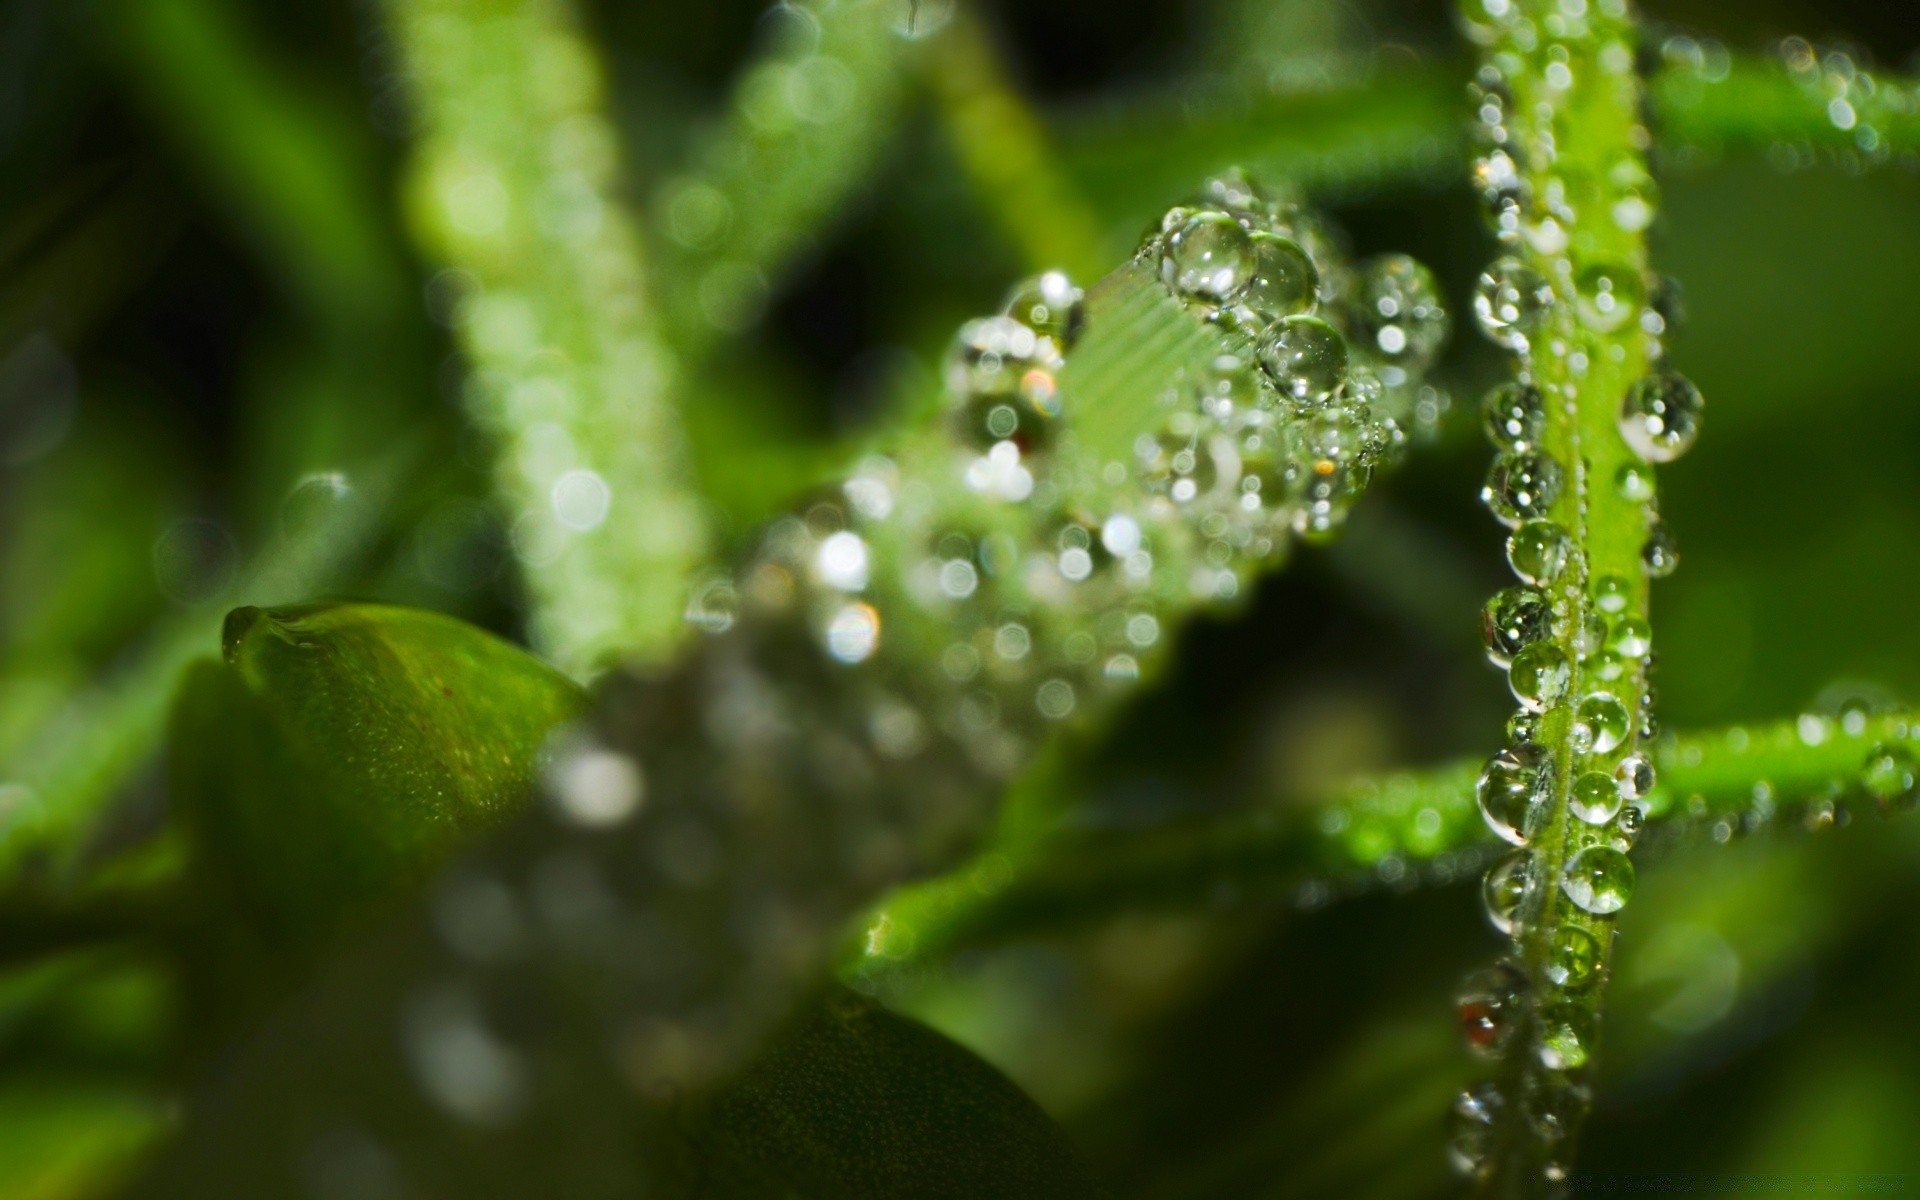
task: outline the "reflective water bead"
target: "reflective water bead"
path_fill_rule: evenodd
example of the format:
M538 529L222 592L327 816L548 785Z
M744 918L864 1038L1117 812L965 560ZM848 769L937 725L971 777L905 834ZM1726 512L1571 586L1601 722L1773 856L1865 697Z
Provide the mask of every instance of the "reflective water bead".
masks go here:
M1527 850L1519 850L1508 855L1489 867L1482 879L1482 903L1490 924L1503 935L1514 935L1520 926L1520 912L1532 888L1531 856Z
M1543 973L1548 981L1557 987L1570 991L1582 990L1593 982L1599 971L1601 951L1597 940L1585 930L1573 925L1563 925L1553 935Z
M1644 812L1638 805L1629 804L1623 806L1614 823L1612 840L1615 847L1623 850L1630 849L1644 826Z
M1589 659L1602 649L1607 633L1606 623L1597 612L1587 611L1582 614L1574 632L1574 647L1577 654L1583 662Z
M1559 524L1550 520L1533 520L1524 523L1511 534L1507 541L1507 554L1509 563L1516 575L1527 582L1538 585L1550 584L1559 577L1564 569L1572 551L1572 539Z
M1632 268L1624 266L1594 265L1583 270L1575 280L1577 310L1584 324L1601 332L1613 332L1638 316L1644 302L1645 290L1640 274Z
M1552 604L1544 593L1531 587L1509 587L1498 592L1490 599L1482 614L1483 639L1490 657L1498 666L1508 666L1516 654L1529 645L1544 640L1550 635L1553 615Z
M1326 398L1343 380L1347 372L1348 352L1344 338L1328 323L1315 317L1295 316L1280 322L1265 335L1259 347L1259 357L1269 376L1284 394L1301 401L1316 401Z
M1630 728L1630 716L1626 705L1614 695L1604 692L1595 692L1582 699L1576 711L1575 723L1584 728L1588 736L1588 749L1590 753L1604 755L1621 745L1627 736Z
M1641 552L1642 564L1649 576L1653 578L1664 578L1671 575L1679 566L1679 555L1678 548L1669 528L1664 521L1657 519L1650 524Z
M1861 779L1865 791L1883 810L1911 808L1920 797L1920 780L1913 755L1905 746L1897 743L1878 743L1870 750L1863 765Z
M1554 1071L1573 1071L1585 1066L1589 1059L1594 1038L1594 1018L1589 1010L1577 1004L1563 1003L1548 1006L1542 1014L1536 1050L1541 1065Z
M1483 420L1490 440L1500 449L1522 451L1538 448L1545 426L1546 414L1544 396L1535 385L1515 381L1491 389L1484 399L1482 407Z
M1631 502L1642 503L1652 499L1655 494L1654 475L1651 469L1640 463L1625 463L1616 472L1615 481L1616 491L1622 498Z
M1544 711L1560 701L1565 695L1571 683L1572 668L1564 652L1550 641L1540 641L1526 647L1513 656L1508 675L1510 688L1514 696L1523 706L1538 711Z
M1538 740L1540 714L1522 708L1513 714L1506 723L1505 730L1508 741L1516 743L1530 743Z
M1530 989L1524 974L1511 963L1502 962L1475 972L1464 981L1456 1002L1456 1012L1462 1037L1469 1049L1484 1057L1495 1057L1513 1033Z
M1162 279L1180 295L1217 304L1230 303L1243 289L1254 266L1254 247L1247 232L1226 212L1206 211L1192 215L1166 238L1162 261Z
M1697 436L1703 408L1703 400L1697 387L1684 376L1662 368L1641 378L1630 387L1622 404L1620 426L1622 436L1634 452L1650 462L1663 463L1676 459L1692 445Z
M1584 911L1597 915L1610 915L1623 909L1631 899L1635 881L1634 867L1625 853L1611 846L1595 845L1581 850L1567 863L1560 887L1569 899Z
M1656 782L1656 771L1651 761L1645 754L1636 752L1625 757L1614 769L1613 778L1622 797L1627 800L1640 800L1651 792Z
M1029 440L1059 411L1055 374L1059 361L1051 343L1022 323L1006 316L968 321L961 330L948 362L948 382L954 397L961 436L968 445L980 449L1011 438Z
M1274 233L1260 231L1250 235L1254 258L1253 271L1238 302L1266 322L1311 312L1319 283L1318 273L1306 252L1293 240Z
M1543 454L1510 452L1499 455L1492 464L1481 494L1482 500L1497 519L1511 528L1526 521L1545 517L1560 494L1564 479L1562 468L1554 459Z
M1612 821L1617 814L1623 801L1620 785L1611 774L1601 771L1589 771L1578 777L1571 786L1569 794L1569 808L1581 820L1593 825L1602 825Z
M1645 619L1632 616L1622 616L1612 627L1608 636L1607 645L1610 650L1629 659L1643 658L1651 648L1651 626Z
M1611 615L1623 612L1628 606L1633 596L1633 586L1623 577L1616 575L1606 575L1595 581L1593 589L1595 606L1602 612Z
M1373 354L1410 372L1422 372L1438 354L1448 333L1448 320L1434 276L1425 266L1407 255L1391 254L1370 260L1361 267L1354 295L1353 325L1356 336Z
M1040 335L1048 337L1063 351L1071 347L1077 340L1084 325L1084 294L1062 271L1048 271L1016 286L1009 295L1005 308L1006 314L1026 325Z
M1472 1178L1484 1175L1491 1160L1497 1118L1505 1102L1496 1085L1488 1081L1466 1089L1457 1096L1450 1110L1447 1155L1450 1166L1461 1175Z
M1553 301L1551 285L1544 275L1516 258L1509 256L1497 260L1478 278L1474 298L1474 310L1482 331L1498 345L1511 350L1525 350L1545 326Z
M1484 820L1490 829L1503 839L1515 845L1525 845L1528 814L1534 804L1544 797L1550 782L1552 754L1537 744L1526 743L1500 750L1488 762L1476 784L1476 800Z

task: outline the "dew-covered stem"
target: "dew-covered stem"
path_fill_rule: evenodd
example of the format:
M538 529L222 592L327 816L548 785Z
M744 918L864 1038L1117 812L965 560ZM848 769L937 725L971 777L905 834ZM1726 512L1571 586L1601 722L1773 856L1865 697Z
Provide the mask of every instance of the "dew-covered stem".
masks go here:
M1508 552L1519 583L1496 594L1486 610L1487 649L1520 703L1506 746L1489 762L1476 788L1488 827L1519 848L1488 870L1489 919L1512 942L1507 958L1467 981L1459 1006L1469 1047L1495 1061L1494 1079L1459 1098L1451 1158L1488 1195L1533 1196L1564 1185L1587 1103L1615 915L1632 896L1633 867L1627 856L1654 770L1638 743L1650 731L1648 582L1671 568L1675 556L1654 508L1650 461L1666 461L1685 449L1696 429L1699 394L1662 367L1644 232L1654 215L1633 20L1623 0L1590 5L1541 0L1512 4L1465 0L1464 24L1483 54L1471 88L1482 152L1473 171L1503 250L1479 281L1475 307L1483 332L1514 355L1514 378L1487 398L1488 430L1498 450L1482 496L1509 533Z
M671 400L679 371L647 304L641 246L617 196L619 135L605 113L603 69L561 0L392 0L386 8L417 113L418 138L410 194L413 224L432 256L447 265L430 288L431 303L454 325L471 369L461 388L467 409L494 445L497 486L530 592L529 629L535 644L573 674L590 674L618 659L660 656L679 639L685 582L707 552L704 514L686 476L681 430Z

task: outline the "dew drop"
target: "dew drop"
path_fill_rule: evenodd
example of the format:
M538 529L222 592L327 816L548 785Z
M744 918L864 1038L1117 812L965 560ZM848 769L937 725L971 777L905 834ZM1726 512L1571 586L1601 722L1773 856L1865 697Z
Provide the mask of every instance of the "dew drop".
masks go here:
M1630 849L1644 826L1644 812L1638 805L1628 804L1622 808L1614 824L1613 844L1620 850Z
M1481 494L1482 500L1497 519L1510 527L1516 527L1524 522L1545 517L1560 494L1563 483L1563 470L1554 459L1543 454L1510 452L1499 455L1494 461Z
M1532 888L1531 855L1525 850L1518 850L1508 855L1487 869L1482 879L1482 902L1489 921L1500 934L1512 936L1520 929L1520 912Z
M1531 587L1509 587L1498 592L1491 598L1483 611L1482 633L1489 656L1498 666L1508 666L1519 652L1528 646L1545 639L1550 635L1553 612L1551 603L1545 594Z
M1483 1177L1491 1161L1497 1117L1503 1106L1502 1096L1493 1083L1482 1083L1461 1092L1454 1101L1449 1115L1448 1162L1458 1174L1471 1178Z
M1550 1005L1542 1014L1537 1049L1539 1062L1551 1071L1573 1071L1585 1066L1589 1059L1594 1036L1592 1015L1586 1008L1573 1004Z
M1516 743L1529 743L1538 741L1540 715L1525 709L1521 709L1512 715L1506 724L1505 729L1508 741Z
M1424 371L1438 354L1448 333L1448 320L1434 276L1425 266L1406 255L1392 254L1370 260L1361 266L1354 294L1354 332L1363 345L1380 358L1412 372Z
M1551 753L1535 743L1500 749L1488 762L1476 784L1476 799L1484 820L1490 829L1503 839L1515 845L1525 845L1528 811L1545 795L1550 779Z
M1665 521L1656 519L1650 525L1640 554L1643 566L1650 578L1664 578L1671 575L1679 565L1678 547Z
M1576 711L1575 723L1585 729L1589 738L1589 753L1604 755L1621 745L1627 736L1630 728L1630 716L1626 705L1611 693L1595 692L1582 699Z
M1578 777L1571 786L1569 797L1569 807L1576 816L1589 824L1602 825L1611 822L1618 813L1623 799L1620 785L1611 774L1600 771L1589 771Z
M1191 215L1167 237L1162 258L1162 279L1179 294L1204 302L1223 304L1232 301L1245 286L1254 266L1255 254L1249 234L1226 212L1204 211Z
M1627 800L1639 800L1648 795L1654 788L1656 781L1656 771L1651 761L1645 754L1636 752L1625 757L1614 769L1613 778L1622 797Z
M1651 627L1647 621L1639 617L1623 616L1612 626L1607 639L1607 649L1628 659L1641 659L1647 655L1651 647Z
M1676 459L1692 445L1697 436L1704 402L1697 387L1683 375L1663 368L1641 378L1630 387L1622 404L1620 428L1623 437L1634 452L1650 462L1663 463Z
M1609 915L1620 911L1630 900L1634 889L1635 875L1632 863L1623 852L1611 846L1597 845L1582 849L1567 863L1561 885L1563 891L1576 906L1594 915Z
M1633 586L1624 578L1617 575L1606 575L1594 583L1594 604L1601 612L1611 615L1624 612L1633 596Z
M1543 712L1564 698L1572 680L1572 668L1564 652L1550 641L1539 641L1525 647L1513 656L1509 670L1510 690L1524 707Z
M1532 520L1524 523L1511 534L1507 541L1507 554L1510 565L1517 576L1531 584L1548 585L1560 577L1571 555L1572 540L1564 528L1552 520Z
M1084 294L1062 271L1049 271L1017 285L1007 297L1005 314L1026 325L1037 333L1050 339L1062 351L1071 347L1077 340L1084 327Z
M1319 284L1318 273L1306 252L1293 240L1271 232L1259 231L1250 236L1255 267L1238 302L1262 320L1270 322L1310 312L1314 305Z
M1640 503L1651 500L1655 494L1654 474L1646 465L1639 463L1626 463L1619 468L1615 476L1616 493L1629 502Z
M1639 273L1631 268L1622 266L1594 265L1583 270L1575 280L1576 306L1582 321L1591 328L1604 333L1619 329L1638 315L1644 302L1645 292Z
M1263 338L1259 350L1260 362L1282 393L1300 401L1319 401L1330 395L1345 378L1348 360L1347 346L1340 334L1328 323L1315 317L1295 316L1280 322Z
M1486 430L1491 441L1502 450L1526 451L1538 448L1545 428L1546 416L1544 396L1535 385L1515 381L1490 389L1483 402L1482 413Z
M1509 256L1497 260L1479 277L1474 296L1475 315L1483 332L1498 345L1508 349L1524 351L1545 326L1553 301L1552 289L1544 275L1516 258Z
M1469 1049L1478 1055L1489 1058L1497 1056L1511 1037L1520 1017L1529 988L1524 974L1512 964L1502 962L1474 973L1465 980L1456 1001L1456 1013L1462 1037Z
M1920 799L1920 778L1911 752L1903 745L1896 743L1878 743L1869 751L1862 768L1861 782L1868 795L1885 811L1911 809Z
M1568 991L1581 991L1594 982L1599 970L1601 955L1599 944L1591 934L1577 926L1563 925L1552 937L1544 972L1545 978L1555 986Z

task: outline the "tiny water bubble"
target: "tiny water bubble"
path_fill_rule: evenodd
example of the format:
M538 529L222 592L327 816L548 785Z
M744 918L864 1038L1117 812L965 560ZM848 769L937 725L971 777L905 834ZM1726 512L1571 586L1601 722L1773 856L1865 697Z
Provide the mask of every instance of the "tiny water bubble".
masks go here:
M1884 811L1912 809L1920 798L1920 778L1912 753L1903 744L1883 742L1874 746L1867 755L1861 771L1861 783L1868 796Z
M1515 381L1497 386L1488 392L1482 403L1483 422L1490 439L1499 449L1524 452L1538 448L1545 428L1546 416L1545 398L1538 388L1530 383Z
M1635 882L1634 867L1624 852L1607 845L1594 845L1581 850L1568 861L1561 883L1562 890L1573 903L1584 911L1597 915L1610 915L1623 909L1631 899Z
M1514 1033L1530 990L1524 973L1511 963L1502 962L1475 972L1465 980L1456 1000L1456 1013L1462 1037L1469 1049L1481 1057L1496 1057Z
M1611 693L1595 692L1583 698L1576 709L1575 723L1585 729L1590 738L1589 753L1604 755L1621 745L1627 737L1630 729L1630 714L1625 704Z
M1490 1165L1495 1138L1495 1127L1505 1102L1496 1085L1489 1082L1476 1085L1463 1091L1455 1098L1449 1114L1448 1161L1457 1174L1471 1178L1483 1177Z
M1621 575L1606 575L1597 580L1593 585L1594 605L1600 612L1612 615L1624 612L1631 602L1634 592L1633 585Z
M1645 619L1634 616L1622 616L1610 629L1607 640L1607 649L1628 659L1638 660L1645 657L1651 649L1651 626Z
M1670 576L1679 566L1679 554L1677 544L1670 529L1664 521L1656 519L1649 526L1646 538L1641 551L1642 564L1649 577L1657 579Z
M1565 568L1573 550L1572 539L1563 527L1551 520L1538 519L1525 522L1510 535L1507 541L1507 560L1517 576L1530 584L1545 586L1557 580Z
M1556 987L1569 991L1580 991L1592 984L1598 975L1601 961L1601 949L1596 939L1585 930L1573 925L1562 925L1553 935L1544 972L1546 979Z
M1636 752L1627 756L1615 767L1613 775L1622 796L1628 800L1639 800L1647 796L1654 788L1656 781L1656 771L1649 757L1643 753Z
M1006 315L1024 324L1040 335L1049 338L1062 352L1073 347L1083 329L1085 318L1084 294L1064 272L1055 270L1043 273L1018 285L1010 292L1005 305Z
M1634 503L1643 503L1652 499L1655 494L1654 474L1646 465L1638 463L1626 463L1619 468L1615 476L1615 491L1621 498Z
M1564 473L1558 462L1545 454L1510 452L1499 455L1492 464L1480 498L1497 519L1510 527L1517 527L1526 521L1544 518L1559 497L1564 483Z
M1578 1004L1563 1003L1548 1006L1541 1016L1537 1048L1537 1056L1542 1066L1554 1071L1575 1071L1585 1066L1589 1060L1594 1039L1594 1019L1590 1010Z
M1409 255L1391 254L1369 260L1360 267L1354 294L1354 330L1361 343L1381 359L1414 373L1426 370L1438 354L1445 341L1449 324L1438 286L1430 270Z
M1531 587L1516 586L1502 589L1489 600L1482 614L1483 639L1491 659L1502 667L1510 666L1514 656L1528 646L1546 639L1551 635L1553 611L1551 602L1543 592Z
M1276 233L1258 230L1250 235L1254 262L1252 273L1238 302L1262 322L1271 322L1313 311L1320 278L1310 257L1295 241Z
M1603 825L1612 821L1619 811L1623 800L1620 786L1613 776L1603 771L1589 771L1578 777L1571 786L1569 794L1569 809L1581 820L1594 825Z
M1513 936L1519 931L1521 910L1532 888L1533 878L1530 853L1523 849L1513 852L1489 867L1483 876L1481 893L1484 910L1491 925L1503 935Z
M1624 851L1631 848L1644 826L1645 817L1644 812L1638 805L1628 804L1623 807L1614 823L1612 843L1615 847Z
M1610 333L1624 326L1638 315L1645 300L1645 291L1639 272L1629 267L1598 264L1585 268L1575 279L1576 307L1583 322L1599 332Z
M1232 302L1246 286L1255 264L1255 249L1248 233L1228 212L1202 211L1187 217L1181 225L1167 236L1162 258L1162 279L1178 294L1204 303L1223 304Z
M1501 749L1488 762L1476 784L1476 800L1486 825L1497 835L1515 845L1525 845L1528 811L1545 796L1551 781L1552 752L1537 744L1525 743Z
M1509 682L1512 693L1524 707L1537 711L1546 711L1566 696L1572 680L1572 667L1563 651L1551 641L1539 641L1527 646L1514 655L1509 670Z
M1679 458L1697 439L1704 402L1697 387L1682 374L1661 368L1641 378L1630 387L1622 404L1619 426L1624 439L1634 452L1649 462L1665 463Z
M1517 258L1509 256L1495 260L1479 278L1474 295L1474 311L1483 333L1498 346L1524 352L1544 328L1552 309L1553 293L1547 277Z
M1282 393L1298 401L1315 402L1326 399L1341 383L1347 375L1348 353L1345 339L1327 322L1311 316L1295 316L1280 322L1267 333L1259 346L1259 358L1267 373Z

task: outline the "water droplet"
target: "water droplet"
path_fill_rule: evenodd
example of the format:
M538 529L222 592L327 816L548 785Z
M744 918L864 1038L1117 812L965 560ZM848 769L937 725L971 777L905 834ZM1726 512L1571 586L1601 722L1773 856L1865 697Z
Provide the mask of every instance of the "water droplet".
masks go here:
M1259 348L1260 361L1281 392L1300 401L1319 401L1330 395L1345 378L1348 360L1346 343L1336 329L1316 317L1296 316L1282 321L1265 336Z
M1527 582L1537 585L1549 585L1560 576L1572 552L1572 539L1558 523L1548 520L1533 520L1524 523L1510 535L1507 541L1507 554L1509 562L1516 575Z
M1499 666L1508 666L1516 654L1529 645L1544 640L1550 635L1553 615L1551 602L1543 592L1529 587L1509 587L1498 592L1491 598L1483 611L1483 638L1491 659Z
M1503 453L1494 460L1480 497L1496 518L1510 527L1516 527L1526 521L1545 517L1559 496L1563 483L1563 471L1553 458L1537 453Z
M1497 1056L1513 1033L1529 990L1525 975L1512 964L1503 962L1474 973L1465 980L1457 997L1456 1012L1462 1037L1469 1049L1480 1056L1489 1058Z
M1874 745L1863 763L1861 782L1868 795L1884 810L1901 810L1912 808L1920 798L1920 779L1912 754L1903 744L1885 742Z
M1612 840L1615 847L1624 850L1632 847L1644 825L1644 812L1638 805L1628 804L1622 808L1614 824L1614 835Z
M1422 372L1438 354L1448 333L1448 320L1434 276L1426 267L1407 255L1394 254L1372 259L1361 267L1354 293L1354 331L1361 344L1378 357L1412 372Z
M1545 796L1550 780L1551 753L1537 744L1522 744L1498 751L1488 762L1476 784L1476 799L1485 822L1498 836L1515 845L1525 845L1528 815L1534 804Z
M1638 800L1645 797L1653 790L1656 780L1656 772L1651 760L1644 754L1636 752L1627 756L1615 767L1613 778L1622 797L1627 800Z
M1531 858L1527 850L1518 850L1499 860L1485 872L1482 882L1482 902L1489 921L1498 932L1512 937L1519 928L1521 910L1532 888Z
M1623 616L1612 627L1607 640L1608 649L1628 659L1640 659L1647 655L1651 647L1651 627L1647 621L1639 617Z
M1484 423L1490 440L1501 449L1517 451L1538 449L1545 428L1546 414L1544 396L1536 386L1521 382L1510 382L1489 390L1483 402L1482 411Z
M1078 340L1084 325L1084 294L1062 271L1049 271L1017 285L1008 296L1005 313L1048 339L1063 352Z
M1513 656L1509 670L1510 690L1523 706L1538 711L1544 711L1560 701L1565 695L1571 683L1572 668L1564 652L1550 641L1540 641L1527 646Z
M1589 771L1577 778L1570 787L1569 807L1576 816L1587 823L1601 825L1612 821L1619 811L1623 799L1620 786L1610 774L1600 771Z
M1635 875L1632 863L1623 852L1611 846L1597 845L1582 849L1568 862L1561 882L1562 890L1573 903L1584 911L1598 915L1608 915L1620 911L1630 900L1634 889Z
M1595 692L1582 699L1577 709L1575 722L1586 730L1589 738L1589 753L1605 755L1623 743L1629 732L1630 718L1626 705L1611 693Z
M1631 502L1640 503L1651 500L1655 494L1655 483L1653 471L1641 463L1626 463L1620 467L1615 476L1616 491L1622 498Z
M1577 310L1587 326L1604 333L1619 329L1638 315L1644 302L1645 290L1639 273L1630 267L1595 265L1582 270L1575 282Z
M1497 259L1479 278L1474 295L1475 314L1483 333L1498 345L1511 350L1524 351L1545 326L1553 301L1552 289L1546 277L1515 257Z
M1515 743L1530 743L1538 741L1539 723L1539 714L1522 709L1512 715L1506 723L1505 730L1508 741Z
M1454 1100L1449 1117L1448 1160L1453 1169L1463 1176L1474 1178L1484 1175L1490 1162L1495 1135L1495 1123L1504 1101L1493 1083L1481 1083L1462 1092Z
M1037 441L1050 419L1058 414L1058 396L1054 373L1059 361L1052 343L1019 321L1004 316L971 320L962 327L948 361L948 384L955 401L955 416L963 443L979 450L1017 439L1030 445Z
M1191 215L1167 237L1162 259L1162 279L1179 294L1207 303L1222 304L1231 302L1245 286L1255 263L1254 247L1248 234L1230 214L1216 211L1204 211Z
M1646 539L1641 550L1642 563L1648 575L1653 578L1664 578L1671 575L1679 566L1679 555L1677 545L1665 521L1656 519L1649 526Z
M1626 610L1634 594L1633 586L1623 577L1616 575L1606 575L1594 583L1594 604L1601 612L1611 615L1620 613Z
M1314 305L1319 284L1318 273L1306 252L1293 240L1271 232L1259 231L1251 235L1255 267L1238 302L1262 321L1269 322L1310 312Z
M1537 1052L1540 1063L1550 1070L1563 1071L1578 1070L1588 1062L1594 1035L1592 1013L1580 1005L1563 1003L1550 1006L1542 1013Z
M1650 462L1663 463L1676 459L1692 445L1697 436L1703 408L1703 400L1697 387L1685 377L1673 371L1661 369L1645 376L1633 384L1623 401L1620 422L1622 436L1634 452Z
M1601 952L1598 942L1585 930L1573 925L1563 925L1553 934L1544 971L1545 978L1555 986L1570 991L1582 990L1594 982L1598 974L1601 960Z

